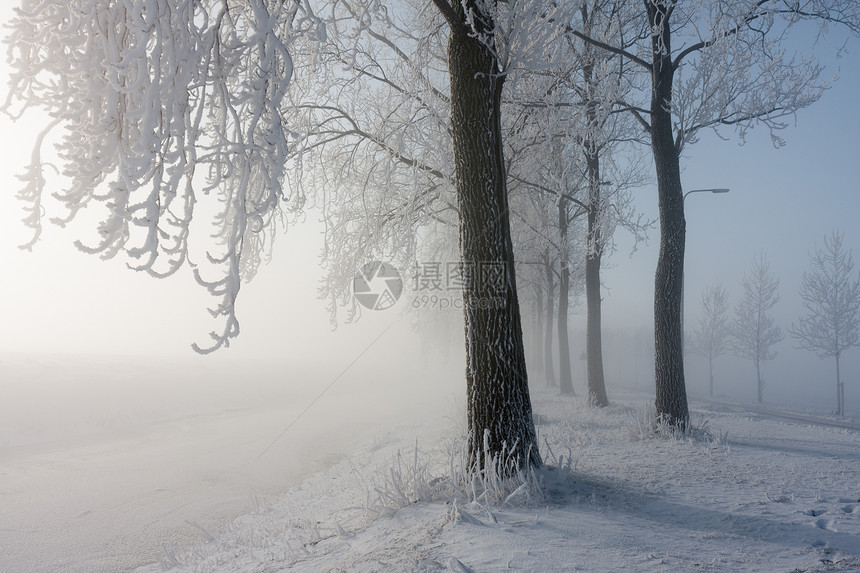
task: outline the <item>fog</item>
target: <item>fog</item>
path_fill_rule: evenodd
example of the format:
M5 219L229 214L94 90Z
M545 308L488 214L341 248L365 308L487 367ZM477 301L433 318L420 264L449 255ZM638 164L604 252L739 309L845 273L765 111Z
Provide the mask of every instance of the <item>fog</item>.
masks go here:
M228 348L203 358L189 348L218 326L205 309L215 304L185 271L161 281L128 270L122 260L103 261L77 251L71 242L94 227L95 214L87 213L63 230L50 225L31 253L17 249L30 235L19 221L24 214L13 196L40 117L17 122L3 116L0 212L0 267L2 271L0 350L0 490L4 504L0 529L0 569L57 554L68 555L64 566L40 561L40 570L65 570L85 553L101 568L128 556L122 567L141 563L164 543L189 543L198 535L188 521L208 529L247 509L254 495L275 496L364 443L405 424L459 419L464 393L462 339L457 316L451 317L440 340L408 314L408 294L391 310L365 313L357 323L332 326L325 302L318 299L320 227L314 212L277 241L273 261L243 288L237 307L243 333ZM833 65L841 69L840 79L814 108L802 112L782 134L787 146L777 150L766 132L752 132L744 146L708 134L688 150L683 178L687 189L729 187L725 195L697 194L687 199L686 318L689 330L698 318L701 289L718 279L730 294L730 316L740 293L739 283L756 253L765 251L781 284L781 301L773 311L786 336L765 368L765 402L770 406L828 414L835 409L834 364L797 348L786 330L802 311L798 290L812 250L834 229L845 230L845 243L860 264L860 115L855 102L860 86L860 56L848 53ZM635 245L620 231L603 277L606 370L609 400L618 388L653 393L651 313L658 230L654 228L648 243ZM720 399L755 402L755 366L728 354L715 362L715 396ZM860 417L860 348L846 351L842 365L847 416ZM584 392L584 316L581 303L571 318L574 388ZM707 365L700 356L686 356L687 391L694 400L707 397ZM656 188L636 189L637 208L656 219ZM532 384L544 383L536 363L530 361Z
M363 330L374 337L346 351L304 358L290 354L252 361L222 357L195 358L52 354L0 354L3 398L0 404L0 487L3 503L0 518L0 571L128 571L217 534L239 514L256 511L315 473L374 443L412 445L416 429L426 424L456 427L463 390L461 361L432 356L415 344L408 325L396 321L387 325L373 324Z

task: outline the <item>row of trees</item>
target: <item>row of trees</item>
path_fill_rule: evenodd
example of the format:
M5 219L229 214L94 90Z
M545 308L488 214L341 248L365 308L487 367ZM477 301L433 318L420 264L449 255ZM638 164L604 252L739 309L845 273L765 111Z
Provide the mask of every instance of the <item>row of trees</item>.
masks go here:
M834 358L836 368L837 415L844 415L844 384L841 379L840 358L843 352L860 344L860 273L855 273L852 250L843 247L843 233L835 231L810 256L810 271L803 274L800 293L806 313L787 329L798 348L815 352L822 358ZM762 373L763 362L777 357L773 346L784 339L782 329L776 325L771 309L780 301L778 278L772 274L767 258L760 253L754 258L750 272L743 277L741 297L735 308L734 319L730 321L727 291L718 283L706 287L701 296L702 311L691 338L691 350L707 357L709 372L709 395L714 396L713 360L729 351L740 357L751 360L755 363L758 403L763 401L764 380Z
M305 53L308 65L296 65L291 109L284 114L300 135L293 147L291 172L304 174L294 180L310 196L318 195L326 226L324 290L334 322L345 306L350 321L362 310L352 299L349 287L352 270L369 256L390 261L405 269L419 267L424 262L458 260L458 233L462 231L449 117L452 112L446 76L437 72L446 68L443 29L416 40L405 23L421 17L419 7L401 7L398 17L359 19L367 14L344 2L345 11L337 18L338 30L321 48L318 42L293 48L294 55ZM527 67L514 68L504 75L501 126L507 176L511 239L516 256L515 270L524 306L535 307L547 339L547 364L552 364L551 341L557 331L561 352L558 383L563 393L573 393L566 337L569 300L583 284L589 306L589 390L596 404L607 404L602 364L600 321L600 267L612 248L612 233L620 225L641 237L647 224L631 210L629 189L643 179L640 162L619 152L629 146L630 116L613 112L610 95L618 91L617 57L598 59L592 54L582 54L578 44L562 43L552 49L552 65L542 64L539 74ZM592 73L584 90L577 81L586 60L601 74Z
M235 303L241 286L262 264L278 231L312 204L324 212L326 286L333 312L348 301L349 280L362 261L377 258L407 263L452 251L464 270L488 263L504 270L502 282L482 281L463 271L469 456L479 468L503 462L504 472L540 464L528 393L518 288L529 274L536 297L558 286L558 336L565 336L573 261L583 260L588 319L588 385L595 402L605 403L600 340L600 267L616 225L642 226L624 207L624 189L636 179L632 149L646 150L653 157L660 215L660 251L654 292L656 407L664 422L683 427L688 423L680 315L685 229L680 157L702 129L730 126L743 133L758 123L774 132L784 126L781 120L818 100L827 84L817 61L785 52L784 39L803 21L825 28L835 23L860 33L860 7L852 0L683 0L553 2L477 0L385 3L374 0L285 2L281 0L24 0L9 37L15 74L7 107L42 106L63 134L58 147L69 187L54 194L68 212L55 220L64 224L89 204L101 203L106 213L95 244L80 247L107 258L126 252L136 269L163 277L190 263L198 282L220 301L211 313L223 321L206 353L227 345L239 332ZM45 136L40 138L21 193L37 238L43 215L47 174L39 152ZM554 297L546 293L542 301L550 324ZM570 391L569 372L561 371L560 386Z

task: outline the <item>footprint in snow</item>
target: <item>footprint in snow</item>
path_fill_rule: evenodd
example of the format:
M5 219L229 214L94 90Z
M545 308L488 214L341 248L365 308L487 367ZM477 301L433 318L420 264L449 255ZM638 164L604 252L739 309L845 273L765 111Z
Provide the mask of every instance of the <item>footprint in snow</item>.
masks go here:
M851 513L860 512L860 506L851 504L849 504L842 507L842 511L845 513Z
M834 521L830 519L825 519L821 518L823 519L818 519L815 523L816 527L827 530L832 531L836 531L834 525Z
M448 560L446 564L446 571L457 573L474 573L474 571L455 558L451 556Z

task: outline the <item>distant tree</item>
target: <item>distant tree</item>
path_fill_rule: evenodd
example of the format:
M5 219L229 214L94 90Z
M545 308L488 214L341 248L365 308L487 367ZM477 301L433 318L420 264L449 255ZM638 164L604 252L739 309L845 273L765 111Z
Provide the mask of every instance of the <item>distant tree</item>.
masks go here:
M732 331L734 353L740 357L750 359L755 363L757 379L757 400L760 404L763 399L764 380L762 373L762 362L775 358L776 352L771 348L783 339L784 335L779 327L775 326L773 317L769 312L780 299L778 292L779 280L771 273L769 263L764 253L754 257L751 272L742 280L743 294L736 308L736 316Z
M576 139L585 164L583 176L588 185L584 204L587 214L587 241L585 269L586 318L586 352L587 384L590 404L603 407L609 404L606 390L603 355L602 330L601 266L603 257L610 249L611 236L616 223L626 227L638 240L644 229L641 219L634 223L632 217L618 209L619 199L624 200L622 174L618 171L616 158L622 144L636 141L639 126L632 114L620 113L632 87L626 81L627 60L619 54L601 49L588 42L576 43L572 34L570 43L578 58L578 73L570 78L581 116ZM580 4L576 20L581 32L604 43L609 42L626 47L632 44L632 40L625 40L624 35L630 28L630 21L621 20L623 0L592 0Z
M709 396L713 396L714 383L713 370L713 363L716 358L724 354L729 348L731 330L729 326L727 294L721 284L717 283L706 287L701 296L702 311L699 317L699 327L694 330L691 347L692 351L707 357L709 370Z
M554 305L557 276L557 272L554 268L554 262L551 258L549 246L547 247L544 254L542 267L544 272L546 289L546 305L544 347L544 361L546 382L550 386L554 386L557 384L555 373L553 353L553 319L555 315Z
M830 237L825 237L823 247L810 254L812 272L804 273L800 291L804 306L808 312L789 328L790 334L798 340L799 348L816 352L822 358L835 357L836 367L837 415L844 415L844 386L840 374L840 356L845 350L860 343L860 275L854 274L854 263L851 250L843 248L843 232L833 231Z
M512 181L551 200L557 209L557 235L552 242L558 246L559 262L558 276L559 310L557 317L559 344L559 385L561 393L573 393L569 349L567 341L569 298L584 286L586 323L587 386L590 404L601 407L608 404L603 365L600 273L604 258L611 255L614 247L612 237L618 227L626 228L639 241L651 224L632 210L629 188L642 185L644 162L639 162L642 147L631 145L641 131L634 117L618 109L626 91L632 89L626 79L626 61L618 55L579 41L569 32L559 65L540 74L532 74L511 91L512 107L517 108L520 120L513 124L521 138L527 135L529 143L513 157L524 158L512 165L508 176ZM621 0L590 0L577 5L572 18L604 41L615 39L623 43L622 28L613 18L619 12Z

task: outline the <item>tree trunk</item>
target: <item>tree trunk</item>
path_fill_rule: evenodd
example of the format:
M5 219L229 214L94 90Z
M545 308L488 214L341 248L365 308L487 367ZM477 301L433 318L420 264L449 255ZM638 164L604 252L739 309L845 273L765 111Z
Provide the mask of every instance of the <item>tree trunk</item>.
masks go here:
M596 406L603 407L609 404L606 392L602 351L602 342L600 276L600 269L602 257L602 239L599 223L599 218L603 207L600 186L600 175L599 152L591 142L586 144L588 149L587 164L589 183L589 199L586 264L585 270L586 306L587 318L586 335L587 380L589 399L590 403ZM585 80L590 80L590 72Z
M761 372L761 361L758 357L755 362L756 366L757 380L757 401L760 405L763 401L763 382Z
M452 26L448 49L451 97L451 114L456 186L460 219L460 248L463 267L463 287L467 367L468 456L475 469L497 467L507 475L525 467L541 465L529 395L511 237L500 119L500 104L503 80L494 52L471 35L467 26ZM477 13L483 12L479 6L470 6Z
M652 58L651 139L657 177L660 230L659 258L655 275L655 359L656 411L665 423L685 429L689 421L689 414L684 375L681 323L681 304L685 242L685 223L679 151L674 142L671 110L672 88L674 73L671 57L669 14L675 3L662 0L646 3L652 34Z
M837 396L837 416L844 416L844 390L843 386L841 382L840 369L840 354L838 351L835 355L836 364Z
M568 330L568 320L570 281L569 259L567 251L568 231L568 205L566 199L560 198L558 206L558 219L560 235L560 274L558 314L557 318L559 353L559 385L561 394L575 394L572 381L569 339Z
M605 384L602 349L601 303L600 292L600 273L601 257L599 253L586 257L586 296L587 318L586 344L587 374L588 391L590 403L595 406L604 407L609 404Z
M547 281L547 296L544 344L544 364L547 386L555 386L555 371L552 348L554 315L554 290L553 273L548 252L545 256L545 274Z
M537 310L535 320L535 338L536 342L531 359L533 364L537 365L538 371L543 372L544 336L544 301L545 291L539 284L536 286Z
M713 397L714 382L713 375L713 357L714 359L713 353L709 353L708 359L709 367L709 397Z

